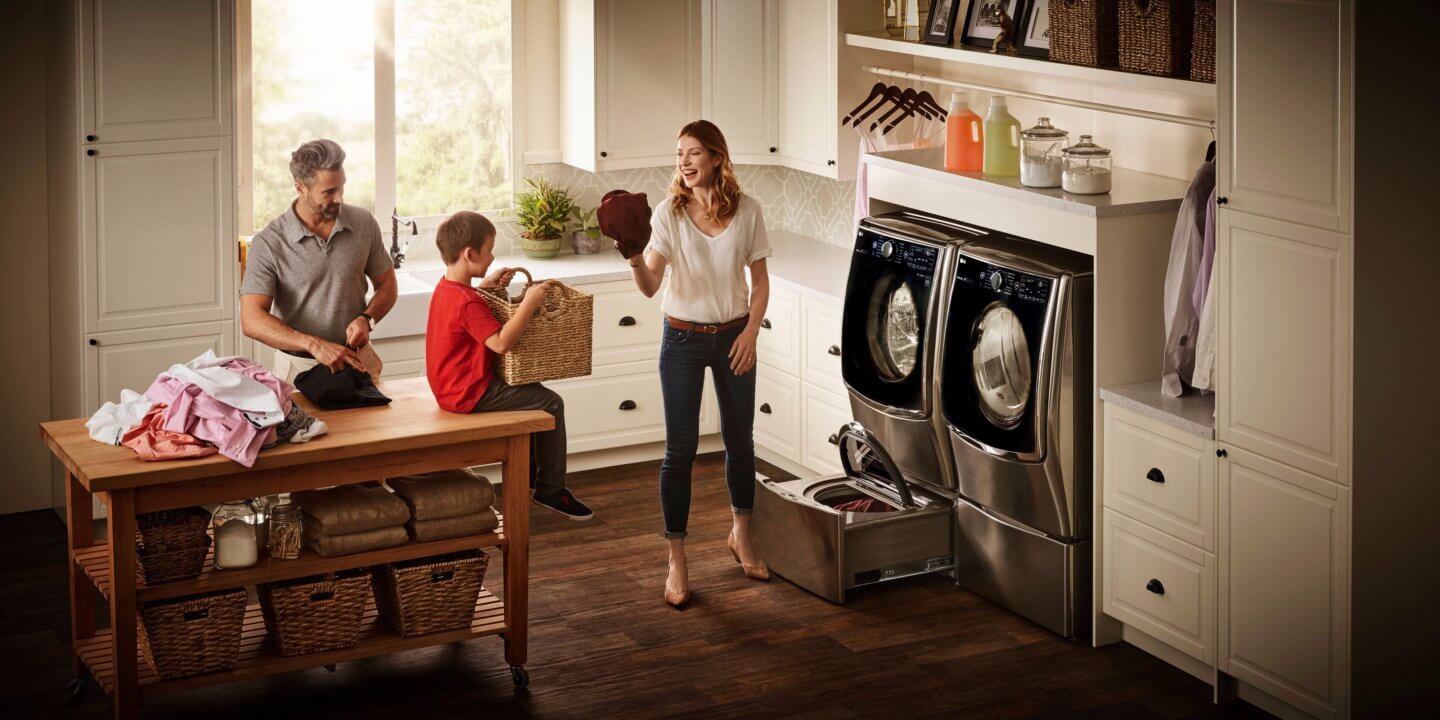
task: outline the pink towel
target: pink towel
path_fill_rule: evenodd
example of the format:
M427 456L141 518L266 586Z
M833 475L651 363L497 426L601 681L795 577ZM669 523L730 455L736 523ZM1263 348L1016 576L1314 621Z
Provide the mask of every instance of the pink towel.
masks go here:
M188 434L168 431L163 428L163 414L166 404L153 405L139 423L123 435L121 444L133 449L143 461L155 461L205 457L218 453L217 449Z

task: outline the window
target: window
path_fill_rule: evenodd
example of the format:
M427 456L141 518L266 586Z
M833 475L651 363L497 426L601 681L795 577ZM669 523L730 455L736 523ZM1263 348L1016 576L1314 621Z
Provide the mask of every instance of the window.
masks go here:
M256 232L287 209L295 194L288 166L290 151L306 140L327 136L346 149L346 202L371 210L384 225L392 210L433 223L457 210L495 210L509 207L513 184L512 0L251 0L241 4L242 20L249 19L248 41L242 28L241 77L251 81L241 88L241 231Z

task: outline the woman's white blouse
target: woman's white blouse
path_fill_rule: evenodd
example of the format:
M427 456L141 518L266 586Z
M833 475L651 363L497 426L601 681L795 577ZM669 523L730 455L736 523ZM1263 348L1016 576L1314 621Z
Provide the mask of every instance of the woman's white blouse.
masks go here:
M732 320L745 315L749 307L749 288L745 271L750 264L773 254L759 202L742 194L737 211L726 228L714 237L705 235L684 212L677 214L672 211L672 197L661 201L652 213L652 235L647 248L666 258L670 268L661 303L662 311L668 316L697 323L716 324Z

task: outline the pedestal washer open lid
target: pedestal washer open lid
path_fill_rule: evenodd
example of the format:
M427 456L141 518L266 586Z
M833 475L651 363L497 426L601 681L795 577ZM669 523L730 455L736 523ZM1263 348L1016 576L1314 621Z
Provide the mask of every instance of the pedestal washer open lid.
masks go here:
M851 421L839 430L839 449L843 471L859 485L864 485L882 494L897 499L902 509L913 509L917 506L908 484L889 455L873 434L859 422Z

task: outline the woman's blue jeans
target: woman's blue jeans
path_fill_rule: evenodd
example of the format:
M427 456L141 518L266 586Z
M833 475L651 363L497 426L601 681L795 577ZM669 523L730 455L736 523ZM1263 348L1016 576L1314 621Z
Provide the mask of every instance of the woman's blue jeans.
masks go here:
M685 538L691 497L692 464L698 447L700 413L706 368L710 369L716 388L725 453L725 473L732 509L736 513L749 513L753 507L755 474L753 432L756 386L756 369L737 375L731 370L728 353L743 327L712 334L671 328L667 322L663 331L659 367L666 425L666 450L660 473L660 495L666 538Z

